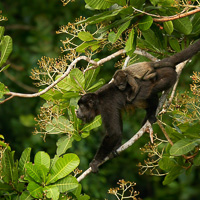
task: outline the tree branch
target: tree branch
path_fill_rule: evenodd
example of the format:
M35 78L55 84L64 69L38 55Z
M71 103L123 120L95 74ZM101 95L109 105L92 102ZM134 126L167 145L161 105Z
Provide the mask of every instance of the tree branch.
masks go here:
M162 16L159 18L153 18L153 21L156 22L163 22L170 21L186 17L187 16L194 14L198 12L200 12L200 8L197 8L197 9L189 11L189 12L177 14L178 15L171 16L165 17L167 16Z
M183 18L190 15L194 14L198 12L200 12L200 8L198 6L197 9L192 10L184 13L180 13L172 16L162 16L149 13L148 13L144 11L142 11L133 7L132 7L135 11L148 15L153 17L157 17L152 19L154 20L152 21L157 22L163 22L175 20L181 18Z

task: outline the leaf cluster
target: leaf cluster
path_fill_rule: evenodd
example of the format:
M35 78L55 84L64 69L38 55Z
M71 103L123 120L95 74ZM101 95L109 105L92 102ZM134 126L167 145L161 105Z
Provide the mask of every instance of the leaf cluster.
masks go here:
M79 158L74 153L66 154L61 157L56 155L52 160L46 152L41 151L36 154L34 158L34 163L30 162L31 147L24 150L19 161L14 161L14 151L11 151L10 148L5 148L2 144L3 150L1 161L1 173L0 186L1 190L0 195L6 199L14 198L19 199L46 199L58 200L59 199L69 199L71 195L76 199L86 200L90 197L86 195L81 195L81 185L77 181L75 177L70 174L79 164Z

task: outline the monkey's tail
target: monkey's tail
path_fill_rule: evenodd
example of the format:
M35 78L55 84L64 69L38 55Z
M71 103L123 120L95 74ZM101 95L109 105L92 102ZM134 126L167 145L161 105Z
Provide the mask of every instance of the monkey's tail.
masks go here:
M153 66L153 67L157 68L162 67L174 67L178 64L190 58L195 55L199 50L200 52L200 40L198 40L198 41L188 47L182 51L173 55L173 56L168 57L163 59L159 61L154 63Z

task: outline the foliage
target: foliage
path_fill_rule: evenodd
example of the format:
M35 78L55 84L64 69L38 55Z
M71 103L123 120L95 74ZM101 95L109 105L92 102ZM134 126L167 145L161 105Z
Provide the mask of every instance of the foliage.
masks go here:
M195 1L153 0L148 1L142 0L138 1L132 0L85 0L86 8L95 14L87 18L80 16L74 23L70 22L66 25L61 26L57 33L67 38L62 40L62 46L61 51L64 55L58 58L42 57L38 62L39 67L32 70L31 76L37 87L48 87L61 77L67 70L71 73L40 97L46 102L41 106L37 119L37 126L34 133L42 135L45 141L47 136L57 135L57 149L53 159L44 151L39 151L34 158L34 163L30 162L30 147L24 150L19 161L14 161L14 153L5 142L0 142L2 149L1 167L1 195L10 198L14 197L26 199L36 198L45 199L90 199L87 195L81 195L82 187L70 173L79 165L79 159L76 154L65 153L77 142L89 136L90 132L101 125L101 120L99 116L95 118L93 122L84 125L80 120L76 118L75 112L80 95L95 91L104 84L103 76L99 68L91 68L92 64L81 61L71 69L70 64L76 59L83 55L94 61L99 61L103 53L109 54L120 49L125 49L126 55L131 58L128 64L150 59L134 53L136 48L147 51L157 58L162 58L173 54L182 50L199 37L200 31L199 12L192 15L186 15L192 10L199 9L199 2ZM147 144L142 151L148 152L151 159L146 160L144 164L139 164L142 174L149 170L151 175L166 175L163 184L169 184L182 173L189 172L195 166L200 166L199 146L200 142L199 129L199 74L194 74L193 79L195 83L190 86L195 97L191 97L186 94L176 97L176 101L170 108L170 115L173 120L172 125L165 124L165 129L171 141L156 136L155 144ZM4 36L4 27L0 27L0 72L5 71L9 66L6 62L12 50L12 40L10 36ZM109 190L119 199L130 198L136 199L137 193L133 192L134 183L130 182L120 181L121 193L116 189ZM5 84L0 83L0 98L3 103L9 92ZM185 13L185 17L174 20L170 17ZM118 60L120 68L126 60L124 55ZM63 4L67 5L71 0L62 0ZM124 195L127 189L131 189L130 195ZM172 20L164 21L165 16ZM34 45L33 49L40 49ZM0 16L0 20L5 19Z
M59 199L63 199L63 194L72 195L79 199L89 199L88 195L80 195L81 187L77 181L75 177L70 174L78 165L80 161L77 155L70 153L60 157L56 155L52 160L46 152L41 151L36 154L34 159L34 163L30 162L31 147L24 150L19 160L14 161L14 151L11 151L9 146L2 142L1 143L1 175L0 186L1 190L0 194L6 199L17 197L17 199L32 199L37 198L58 200Z
M177 95L175 99L173 104L171 105L169 113L173 121L172 125L165 124L165 129L162 129L163 133L168 136L166 140L162 140L156 137L156 142L153 144L149 144L145 146L142 150L143 152L148 153L148 159L146 160L144 165L139 163L141 174L143 174L148 171L149 171L151 175L157 175L159 176L166 175L163 182L164 185L171 183L175 179L182 173L189 173L194 166L200 166L200 129L199 123L200 119L200 114L199 87L200 81L199 73L195 73L192 77L193 80L193 84L191 84L191 89L193 93L192 97L185 93L186 94Z

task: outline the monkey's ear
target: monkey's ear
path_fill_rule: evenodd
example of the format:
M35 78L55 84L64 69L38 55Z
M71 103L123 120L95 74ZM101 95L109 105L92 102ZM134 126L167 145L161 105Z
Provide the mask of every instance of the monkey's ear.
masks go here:
M88 102L89 107L92 108L96 107L98 104L98 96L96 94L94 95L93 96Z

